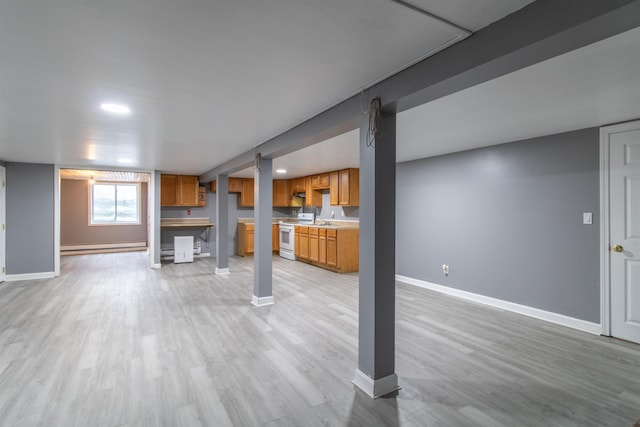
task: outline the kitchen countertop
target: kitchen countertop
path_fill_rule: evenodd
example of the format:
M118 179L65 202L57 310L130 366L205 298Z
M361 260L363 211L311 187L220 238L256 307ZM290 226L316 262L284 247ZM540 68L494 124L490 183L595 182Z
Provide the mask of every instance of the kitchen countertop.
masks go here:
M161 228L187 228L191 227L195 228L202 227L208 228L209 227L213 227L214 225L207 216L202 218L161 218Z
M333 229L359 229L359 222L351 220L331 220L317 219L315 224L302 224L305 226L320 228ZM272 218L272 224L276 224L281 221L285 222L289 222L297 224L297 218L279 217L281 218ZM254 218L238 218L237 222L245 224L254 224Z

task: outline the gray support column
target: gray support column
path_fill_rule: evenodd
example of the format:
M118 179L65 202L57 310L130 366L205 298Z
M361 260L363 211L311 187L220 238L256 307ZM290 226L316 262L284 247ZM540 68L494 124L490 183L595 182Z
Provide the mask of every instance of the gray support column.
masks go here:
M228 224L228 175L224 174L218 174L216 178L216 218L215 222L216 234L216 265L215 274L229 274L228 257L228 240L227 236Z
M153 268L161 268L161 175L160 171L154 171L154 189L148 188L149 194L152 190L154 193L154 202L153 206L149 206L148 209L154 209L154 221L153 225L154 241L154 253Z
M261 159L254 173L254 220L255 224L254 239L254 290L251 304L258 306L273 304L272 285L272 195L273 190L272 175L272 159Z
M396 156L396 119L395 114L382 113L383 132L371 142L368 138L368 116L363 118L360 128L360 221L359 272L359 333L358 366L353 383L373 398L394 392L399 390L397 376L395 372L395 230Z

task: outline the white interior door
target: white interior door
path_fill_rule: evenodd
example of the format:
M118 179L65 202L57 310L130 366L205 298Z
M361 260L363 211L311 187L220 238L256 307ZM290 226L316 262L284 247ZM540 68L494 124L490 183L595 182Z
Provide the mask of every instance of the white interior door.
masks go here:
M611 335L623 339L640 343L640 122L636 122L624 130L609 134L609 157L610 241L609 239L611 310Z

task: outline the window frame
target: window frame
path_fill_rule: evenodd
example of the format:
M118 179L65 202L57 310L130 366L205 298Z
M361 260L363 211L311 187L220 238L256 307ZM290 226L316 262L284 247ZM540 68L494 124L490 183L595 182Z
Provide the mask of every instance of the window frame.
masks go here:
M139 182L128 182L106 181L97 181L94 183L89 183L89 195L88 199L89 209L88 226L119 226L140 225L142 224L141 217L142 213L141 204L141 186ZM111 222L94 222L93 218L94 192L93 190L95 185L111 185L115 186L116 194L115 202L116 206L116 219L117 217L117 187L120 185L132 186L136 187L137 203L136 221L118 222L117 221Z

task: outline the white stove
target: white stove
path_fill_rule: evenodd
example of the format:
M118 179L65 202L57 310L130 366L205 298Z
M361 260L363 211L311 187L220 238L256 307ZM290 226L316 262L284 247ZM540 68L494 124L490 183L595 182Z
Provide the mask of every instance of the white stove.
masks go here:
M280 250L279 255L284 258L291 260L295 260L295 246L294 242L295 224L315 224L315 213L299 213L296 220L290 222L280 221L279 224L279 230Z

